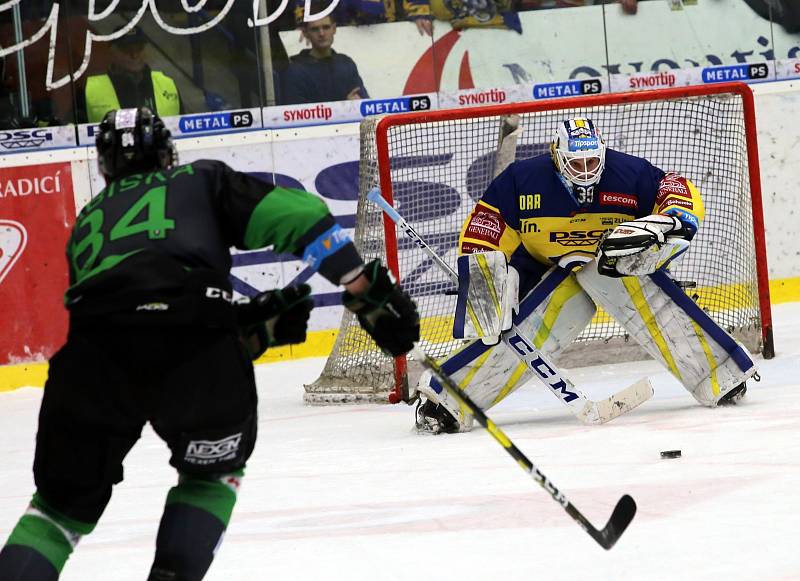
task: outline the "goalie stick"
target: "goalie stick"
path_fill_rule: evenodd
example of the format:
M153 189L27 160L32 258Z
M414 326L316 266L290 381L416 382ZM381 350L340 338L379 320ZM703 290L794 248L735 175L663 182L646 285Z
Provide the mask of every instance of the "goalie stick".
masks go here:
M512 324L511 329L503 333L501 337L504 344L518 356L542 383L568 407L573 415L583 423L589 425L603 424L635 408L653 395L653 390L648 377L642 379L606 399L596 401L590 400L550 362L548 357L535 347L534 343L519 330L516 324ZM430 257L438 267L443 270L457 285L457 275L453 270L382 196L377 186L368 193L367 198L381 208L414 243Z
M516 446L510 439L458 386L449 375L445 373L434 359L420 349L416 348L411 352L422 364L434 374L448 392L472 413L476 419L523 469L557 502L561 505L568 514L599 544L607 551L612 548L634 518L637 508L635 501L630 495L624 494L617 503L607 524L601 529L595 528L588 520Z

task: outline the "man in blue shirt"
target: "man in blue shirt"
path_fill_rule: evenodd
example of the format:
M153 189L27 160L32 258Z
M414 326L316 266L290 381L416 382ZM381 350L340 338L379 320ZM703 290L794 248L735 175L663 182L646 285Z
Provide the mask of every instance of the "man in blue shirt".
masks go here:
M311 22L304 23L303 34L312 46L291 57L291 62L284 75L281 104L296 104L369 98L369 96L354 62L351 58L332 49L333 40L336 30L336 25L330 15Z

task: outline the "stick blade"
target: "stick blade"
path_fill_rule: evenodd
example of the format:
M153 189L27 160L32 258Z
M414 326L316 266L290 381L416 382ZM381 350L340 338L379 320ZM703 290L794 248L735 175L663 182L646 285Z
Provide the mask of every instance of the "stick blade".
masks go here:
M652 397L654 392L650 379L645 377L604 400L589 403L577 416L580 421L587 425L594 425L606 423L634 409Z
M621 497L616 506L607 524L598 534L595 539L604 549L609 550L613 547L630 524L636 514L637 506L634 500L631 496L626 494Z

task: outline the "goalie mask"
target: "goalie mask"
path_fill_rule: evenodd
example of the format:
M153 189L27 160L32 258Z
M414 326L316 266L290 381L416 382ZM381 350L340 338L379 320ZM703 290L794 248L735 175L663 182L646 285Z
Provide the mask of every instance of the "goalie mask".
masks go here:
M177 164L177 153L169 131L159 117L146 107L135 109L123 109L109 111L100 124L96 139L99 169L104 176L109 180L137 173L170 168Z
M581 203L587 203L592 201L591 190L590 186L594 186L599 181L605 165L606 144L592 121L583 117L577 117L560 122L551 142L551 155L556 168L562 177L568 182L574 185Z

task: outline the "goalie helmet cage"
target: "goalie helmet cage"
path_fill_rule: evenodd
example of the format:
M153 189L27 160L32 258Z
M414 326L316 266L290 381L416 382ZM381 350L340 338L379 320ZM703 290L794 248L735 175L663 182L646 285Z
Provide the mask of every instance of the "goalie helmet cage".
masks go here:
M455 268L460 227L495 175L512 161L529 158L548 151L551 136L559 120L580 115L593 119L611 148L644 158L666 171L675 170L694 182L702 194L707 215L686 255L670 270L690 295L713 319L750 349L769 359L774 354L753 98L749 87L740 82L462 109L403 114L365 120L361 125L360 169L355 242L365 259L381 257L417 303L422 317L422 347L434 357L443 357L464 343L452 338L452 314L455 304L454 285L365 195L378 184L384 196L444 260ZM305 401L312 404L409 401L409 386L414 387L422 370L404 356L393 359L383 354L361 329L352 313L345 310L334 348L319 379L306 387ZM556 362L567 368L648 357L607 314L599 310L592 322Z

